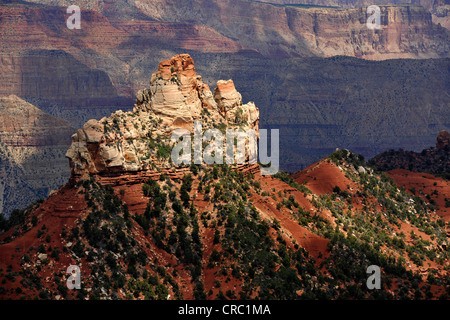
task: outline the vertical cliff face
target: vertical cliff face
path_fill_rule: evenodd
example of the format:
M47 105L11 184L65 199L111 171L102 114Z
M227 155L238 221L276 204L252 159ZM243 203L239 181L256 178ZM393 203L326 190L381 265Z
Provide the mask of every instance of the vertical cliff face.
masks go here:
M49 192L58 188L66 182L70 172L67 167L67 161L64 156L70 142L70 135L75 131L68 121L56 118L42 111L16 96L12 95L8 97L0 97L0 174L1 178L0 193L0 213L8 216L14 208L26 208L32 201L48 196Z
M450 5L448 0L380 0L375 3L371 0L354 0L350 1L346 0L263 0L260 2L266 2L281 5L310 6L308 5L317 6L323 6L345 8L345 9L354 8L366 8L371 5L399 5L399 6L407 4L412 5L419 5L425 8L429 12L431 13L432 20L435 24L439 24L449 30L450 30Z
M368 15L365 8L360 8L343 10L335 9L307 9L289 8L285 10L289 18L289 24L293 32L304 37L307 41L312 51L321 56L347 55L372 60L395 58L423 58L449 55L448 39L449 31L432 23L431 14L421 7L415 6L381 6L381 30L369 30L366 25Z
M78 176L90 173L137 171L153 169L156 165L160 168L167 168L171 166L170 153L171 147L170 136L175 129L182 128L194 134L194 121L201 121L203 130L210 128L220 128L224 125L245 130L252 129L258 130L259 111L253 103L243 104L239 94L230 80L226 82L218 82L218 89L214 96L207 85L203 83L200 76L196 74L193 59L187 54L181 54L160 63L157 71L152 74L149 88L138 91L136 104L132 112L123 112L119 110L111 115L100 120L89 120L72 138L72 144L67 153L73 176Z
M169 2L164 0L154 1L143 0L136 2L136 6L144 13L153 18L180 22L195 19L215 28L225 35L237 38L241 45L254 48L265 56L274 57L304 56L317 55L321 56L344 55L353 56L375 60L393 58L420 58L448 56L448 39L449 31L432 23L432 15L423 7L412 5L404 6L381 5L381 30L371 31L366 26L367 17L366 7L346 9L290 6L280 6L258 2L231 0L219 1L197 0L188 5L181 1Z
M245 101L252 97L260 108L261 128L278 128L280 132L280 162L283 170L295 171L305 167L330 153L338 146L362 154L367 158L387 150L400 148L418 151L434 144L437 133L441 130L450 131L447 119L450 119L450 97L446 94L449 90L449 59L433 59L421 60L403 59L380 61L369 61L347 57L342 57L280 60L275 62L268 59L254 58L249 61L243 57L239 60L233 57L210 58L206 57L195 61L202 61L200 72L204 74L205 70L213 69L216 64L224 65L228 77L232 77ZM239 66L238 70L232 69L233 64Z
M348 8L362 7L374 4L374 2L369 0L260 0L256 1L278 4L283 5L293 5L298 4L318 6L324 6ZM376 5L396 5L413 4L420 5L426 8L430 11L439 6L445 5L446 0L380 0L376 1Z
M68 16L65 10L70 3L63 1L33 1L46 4L50 6L33 5L29 3L0 4L0 96L14 94L24 98L45 111L68 120L76 127L81 126L90 118L100 118L120 108L132 105L135 92L142 87L149 78L137 79L133 74L133 65L139 64L141 59L155 59L156 64L162 56L167 56L167 50L178 48L203 52L238 52L242 47L234 41L222 35L214 29L193 23L173 23L161 21L152 21L140 12L140 20L127 19L128 14L121 11L115 13L111 11L124 9L128 4L124 3L114 5L109 3L104 12L109 18L101 14L103 6L91 6L86 0L82 6L82 30L69 30L66 26L65 20Z

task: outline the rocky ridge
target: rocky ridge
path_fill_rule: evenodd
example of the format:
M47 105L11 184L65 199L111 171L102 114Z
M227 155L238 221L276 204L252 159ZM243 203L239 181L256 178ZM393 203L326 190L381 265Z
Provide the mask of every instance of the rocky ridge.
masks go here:
M426 172L443 178L449 181L450 177L450 134L445 130L441 130L436 139L436 148L428 148L419 152L400 150L391 150L381 153L370 160L370 163L374 165L379 169L385 171L399 169L406 169L415 172Z
M16 96L12 95L7 97L0 97L0 206L0 213L7 217L15 209L23 209L36 200L47 197L50 191L57 189L66 182L70 174L67 164L67 160L64 156L70 144L70 136L74 131L68 121L51 116Z
M448 239L444 223L425 202L402 191L389 179L370 170L361 158L344 150L338 150L328 158L321 160L293 178L285 174L276 177L234 170L227 166L204 166L184 168L171 175L155 171L140 181L129 173L107 177L93 174L87 179L67 184L41 203L15 214L9 222L0 220L0 269L5 270L1 275L0 298L69 300L118 299L277 299L447 299L448 275ZM372 264L380 265L384 280L382 290L367 290L365 269ZM81 290L65 290L67 276L64 272L69 264L81 267L83 285Z
M82 7L90 10L83 11L87 35L79 38L83 47L89 47L104 55L108 55L106 48L126 50L124 45L133 42L133 36L138 35L139 40L156 45L163 43L166 48L177 47L184 50L190 49L203 52L237 52L241 50L249 50L267 57L276 58L343 55L354 56L372 60L380 60L392 58L427 58L448 57L448 40L449 30L433 23L431 14L423 7L416 5L401 6L389 5L381 5L381 30L373 31L366 27L367 14L366 6L348 9L325 7L276 6L268 3L236 0L196 0L191 2L159 0L124 1L121 5L108 5L99 10L87 5ZM38 19L43 15L51 20L55 18L55 7L47 6L19 13L33 16L30 20L37 26L40 36L48 37L47 41L55 42L60 37L63 47L79 57L80 51L70 47L71 35L64 30L55 33L54 28L42 27ZM21 19L15 7L8 7L6 15L5 28ZM67 1L53 1L40 0L36 2L67 7ZM99 46L100 40L93 30L106 34L104 47ZM126 67L120 59L114 59L117 65L121 68ZM131 10L136 16L132 22L127 18ZM25 31L26 26L16 25L17 29ZM204 42L203 37L209 38L208 44ZM53 10L50 16L44 11ZM96 64L106 65L97 59ZM8 19L10 14L16 19ZM45 12L32 13L36 10ZM150 35L145 33L150 29Z
M2 120L0 123L0 141L7 145L15 147L20 147L58 145L67 145L70 141L68 138L73 129L68 121L54 117L44 112L20 98L14 95L7 97L0 97L0 117Z

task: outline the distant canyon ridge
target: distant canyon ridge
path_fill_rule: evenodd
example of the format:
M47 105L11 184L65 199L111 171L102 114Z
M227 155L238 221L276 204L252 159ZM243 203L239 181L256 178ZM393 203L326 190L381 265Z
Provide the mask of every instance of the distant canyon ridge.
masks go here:
M448 29L450 25L449 13L450 9L450 2L447 0L380 0L375 3L378 5L383 5L392 4L397 5L414 4L422 6L428 10L432 15L433 22L440 24ZM259 0L262 2L266 2L287 5L297 4L311 5L332 6L344 8L366 7L374 4L373 1L367 0L356 0L352 1L340 0L266 0Z

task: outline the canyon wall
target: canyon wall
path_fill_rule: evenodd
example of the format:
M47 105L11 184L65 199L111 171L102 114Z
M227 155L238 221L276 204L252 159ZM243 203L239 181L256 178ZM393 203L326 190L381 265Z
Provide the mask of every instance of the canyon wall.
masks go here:
M395 6L388 4L379 3L381 10L381 30L373 31L366 27L367 16L365 3L360 5L338 4L346 8L291 6L274 5L262 2L235 0L197 0L188 2L180 0L140 0L138 1L122 1L118 4L107 1L88 1L80 2L83 8L97 10L87 11L83 18L86 36L94 38L94 27L109 39L106 49L127 41L127 34L131 29L151 31L149 35L139 32L146 44L167 43L166 48L174 47L212 52L225 52L241 50L253 50L265 56L274 58L345 55L354 56L372 60L378 60L390 58L427 58L448 56L448 29L432 23L432 14L425 8L416 4ZM67 7L67 1L51 1L37 0L37 2ZM113 37L108 36L114 29L118 29ZM67 37L67 31L60 32Z
M35 200L47 197L51 190L55 190L68 181L70 171L65 158L65 153L70 143L70 136L75 130L68 121L56 118L42 111L16 96L12 95L7 97L0 97L0 178L0 213L9 216L13 209L19 208L23 209Z
M448 30L433 24L431 14L421 6L381 6L381 30L373 31L367 28L366 23L368 16L365 8L346 9L334 8L309 8L290 6L277 6L263 3L234 0L214 1L206 1L198 0L188 4L183 1L152 1L142 0L136 2L136 6L151 18L179 22L195 20L214 28L226 36L237 38L240 44L253 48L265 56L274 57L318 56L349 55L375 60L390 58L426 58L448 56Z
M279 5L296 6L300 7L305 6L321 6L328 7L351 8L366 8L371 5L397 5L399 6L407 4L413 4L422 6L432 14L432 19L434 23L439 24L450 30L450 0L380 0L376 2L369 0L254 0L257 2L265 2Z

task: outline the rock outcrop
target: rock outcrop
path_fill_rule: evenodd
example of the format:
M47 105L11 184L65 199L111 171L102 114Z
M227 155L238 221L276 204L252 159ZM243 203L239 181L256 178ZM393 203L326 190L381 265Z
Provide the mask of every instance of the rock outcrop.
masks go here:
M72 136L72 144L66 155L69 159L72 175L82 175L88 173L102 173L146 170L156 168L168 168L170 164L171 134L178 128L186 129L194 133L194 121L202 121L202 129L231 127L244 130L253 129L258 133L259 111L253 103L242 104L241 96L235 89L231 81L223 82L219 81L218 88L214 97L209 88L196 73L193 60L189 54L181 54L160 63L157 71L151 77L149 88L141 90L137 93L135 106L132 112L124 112L120 110L100 120L89 120L77 133Z
M448 149L450 146L450 135L447 131L443 130L441 131L440 131L437 137L437 141L436 146L437 149Z
M214 92L214 99L217 101L220 112L225 115L231 110L242 104L242 97L240 93L235 89L234 83L231 79L227 81L222 80L218 81L217 86Z

